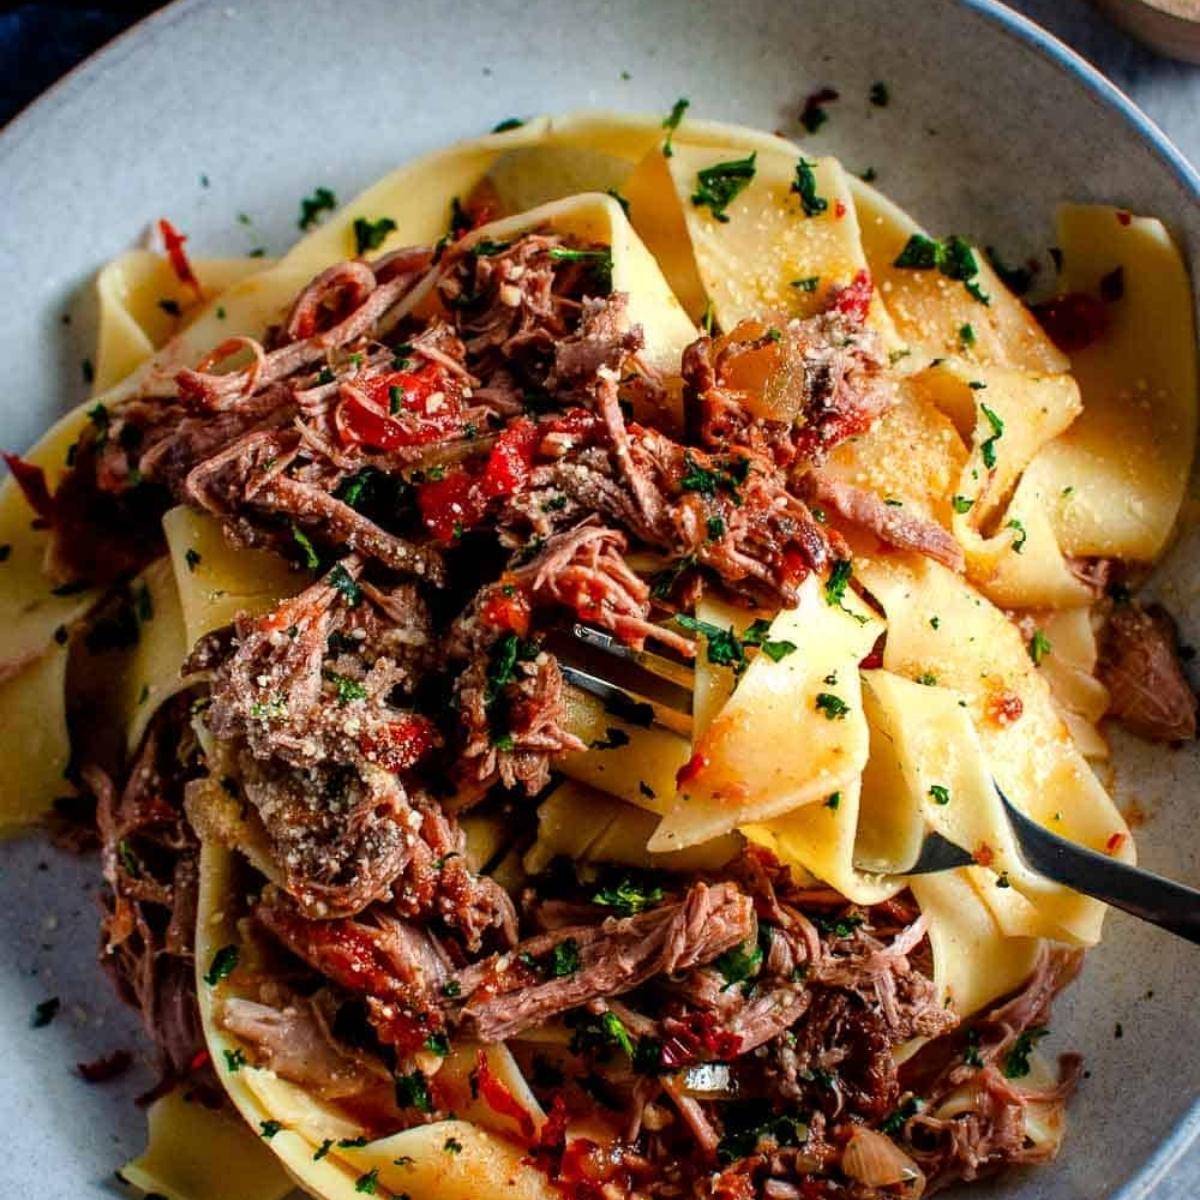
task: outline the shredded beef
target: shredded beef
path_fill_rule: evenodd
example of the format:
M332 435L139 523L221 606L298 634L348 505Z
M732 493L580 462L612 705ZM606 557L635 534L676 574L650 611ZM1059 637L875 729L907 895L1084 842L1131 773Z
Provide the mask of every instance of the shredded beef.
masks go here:
M683 899L628 918L613 918L593 926L568 927L521 942L513 954L471 965L457 976L463 1001L460 1017L481 1041L499 1041L588 1001L627 992L655 975L673 973L710 960L753 935L753 912L749 899L731 884L708 885L696 883ZM576 972L539 982L525 962L542 958L571 938L578 950L580 964Z
M101 840L101 864L105 883L100 960L123 999L140 1012L144 1026L157 1047L164 1085L187 1077L204 1044L195 990L194 943L198 888L198 843L184 815L182 801L185 782L197 771L194 742L179 732L186 729L187 696L168 702L152 720L120 793L103 770L85 766L84 777L97 799L96 820Z
M1152 741L1176 742L1195 739L1197 728L1197 699L1182 669L1177 629L1171 616L1158 604L1143 609L1127 604L1114 607L1104 629L1098 675L1110 692L1109 713L1137 735Z

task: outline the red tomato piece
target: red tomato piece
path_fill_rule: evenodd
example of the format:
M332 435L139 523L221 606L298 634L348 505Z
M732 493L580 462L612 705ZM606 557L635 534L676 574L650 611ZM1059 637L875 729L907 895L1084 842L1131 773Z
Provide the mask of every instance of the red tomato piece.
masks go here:
M540 435L535 424L527 419L516 420L498 436L479 482L480 490L485 500L517 494L527 488L531 477L534 451Z
M427 718L418 714L411 714L371 732L362 734L359 740L359 748L367 758L393 773L413 766L438 744L439 739L435 728Z
M531 609L529 600L523 589L511 584L502 585L489 591L480 608L480 616L484 623L494 628L516 633L520 637L526 636L530 627Z
M482 517L485 506L475 482L465 469L457 468L446 472L442 479L426 482L418 488L417 499L425 526L438 541L449 542L476 525Z

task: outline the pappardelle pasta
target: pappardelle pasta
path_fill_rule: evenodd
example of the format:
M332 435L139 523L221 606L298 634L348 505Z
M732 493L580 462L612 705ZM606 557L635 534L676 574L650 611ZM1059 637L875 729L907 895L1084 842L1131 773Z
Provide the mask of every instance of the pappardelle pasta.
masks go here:
M1105 716L1161 742L1194 737L1196 714L1168 615L1131 593L1172 536L1193 457L1197 363L1187 272L1161 223L1112 208L1062 206L1059 276L1040 304L1026 305L982 252L957 235L938 240L842 165L755 130L683 118L666 120L593 113L538 119L416 159L327 217L278 262L191 262L165 221L166 257L139 250L102 271L98 393L19 459L0 489L0 717L6 731L0 826L22 827L46 812L67 776L94 803L106 892L102 959L158 1046L163 1075L147 1153L123 1169L131 1185L179 1200L282 1197L296 1182L317 1197L830 1197L907 1199L1057 1153L1079 1059L1039 1051L1052 1001L1102 934L1103 906L1031 872L1018 854L994 788L1062 837L1131 862L1131 831L1089 764L1106 757ZM565 666L573 622L607 633L692 693L672 718L641 694L594 694ZM974 866L909 875L930 829L970 853ZM226 1094L240 1118L183 1102L182 1084Z

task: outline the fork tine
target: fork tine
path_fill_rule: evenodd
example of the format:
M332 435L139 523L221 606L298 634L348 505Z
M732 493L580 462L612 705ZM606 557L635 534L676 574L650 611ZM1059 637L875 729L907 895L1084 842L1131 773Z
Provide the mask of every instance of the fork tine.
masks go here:
M559 666L565 681L599 699L618 716L634 707L649 708L653 722L685 737L690 737L692 730L692 718L690 713L656 701L651 697L632 692L617 686L607 679L584 668L575 665L559 657Z
M632 663L691 692L694 686L694 673L691 666L681 660L644 650L637 650L625 644L608 631L576 621L571 627L572 636L582 643L597 650Z

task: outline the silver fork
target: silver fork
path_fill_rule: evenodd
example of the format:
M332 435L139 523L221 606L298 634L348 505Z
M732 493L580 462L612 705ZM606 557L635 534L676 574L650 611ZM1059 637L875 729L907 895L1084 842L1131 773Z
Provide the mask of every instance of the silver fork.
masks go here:
M684 736L691 736L694 673L685 660L662 653L631 649L605 630L578 622L550 634L547 645L557 656L565 681L601 700L614 715L640 723L655 723ZM1058 836L1031 819L1008 800L997 784L997 791L1022 856L1031 869L1053 881L1104 902L1200 945L1200 890L1113 859ZM925 833L916 861L900 877L945 871L974 863L971 854L931 829Z

